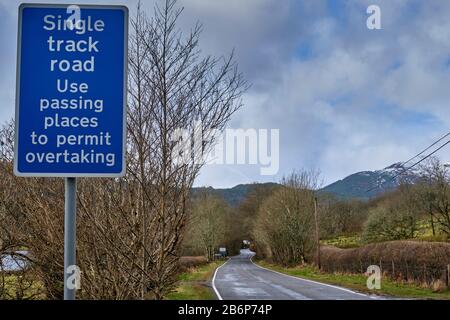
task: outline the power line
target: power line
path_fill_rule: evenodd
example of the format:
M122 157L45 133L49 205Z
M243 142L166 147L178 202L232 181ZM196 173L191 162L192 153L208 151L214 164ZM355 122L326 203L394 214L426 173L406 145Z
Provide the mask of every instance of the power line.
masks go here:
M450 140L448 141L437 149L420 160L415 163L414 164L395 176L392 178L394 179L405 172L411 169L423 161L430 157L437 152L447 145L450 144Z
M447 137L450 136L450 132L449 132L443 136L429 146L413 157L402 163L402 167L403 166L412 160L421 155L427 151L435 145Z
M403 167L409 162L422 154L430 149L438 143L450 135L450 132L447 133L437 140L433 142L433 143L411 158L401 164L402 168ZM380 185L378 185L366 191L367 192L369 192L377 188L378 188L385 183L387 182L385 181ZM401 174L402 174L405 172L403 171ZM380 176L381 174L377 175ZM391 181L390 179L388 182Z
M378 185L366 191L367 192L369 192L378 188L382 185L395 179L399 176L408 171L425 160L430 157L450 143L450 140L449 140L438 148L409 167L398 173L393 177L387 181L385 181L380 185ZM442 138L438 141L437 141L431 146L426 149L427 150L437 143L442 140ZM406 163L417 157L418 155L405 162ZM423 153L422 151L419 155Z

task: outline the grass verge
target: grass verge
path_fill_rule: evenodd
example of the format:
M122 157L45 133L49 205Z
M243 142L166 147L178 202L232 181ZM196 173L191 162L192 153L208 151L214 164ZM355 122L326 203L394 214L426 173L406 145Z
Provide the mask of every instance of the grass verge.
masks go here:
M178 275L178 284L174 291L167 295L166 299L171 300L214 300L215 296L210 284L213 275L216 268L226 262L222 260L220 261L215 261L208 264L196 267L193 267Z
M370 294L374 294L385 295L395 297L422 299L431 299L450 300L450 289L440 292L435 292L428 288L424 288L414 284L396 282L388 279L382 279L380 290L372 290L368 289L366 283L367 277L363 275L347 274L332 274L319 271L315 268L308 266L290 267L288 268L284 267L264 261L256 261L254 262L263 267L289 275L334 285L345 287L353 290Z

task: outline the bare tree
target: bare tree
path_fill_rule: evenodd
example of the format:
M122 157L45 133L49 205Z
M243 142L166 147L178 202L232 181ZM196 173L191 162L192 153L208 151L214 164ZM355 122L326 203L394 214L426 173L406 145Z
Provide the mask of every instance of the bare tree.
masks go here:
M417 198L412 185L404 184L399 186L399 189L384 196L375 207L369 210L369 216L365 224L363 235L363 239L368 242L373 242L393 240L412 239L417 236L418 227L421 211L417 203Z
M215 249L222 243L224 243L228 227L227 225L229 221L228 218L229 209L224 200L211 195L206 192L203 192L193 201L192 210L188 225L188 232L187 236L192 243L203 250L208 261L213 261Z
M337 199L327 194L321 194L319 199L322 210L322 216L326 218L321 220L321 224L322 234L326 237L334 237L344 235L354 234L362 231L364 225L364 221L367 219L368 211L367 204L359 200L343 200Z
M227 241L225 242L227 250L230 254L238 254L240 249L243 247L243 240L253 242L253 230L257 214L261 205L276 189L278 185L274 184L262 184L254 183L244 198L237 207L230 211L229 219L230 219L229 227L226 236Z
M264 251L266 256L270 257L276 262L285 265L308 262L311 257L312 252L315 247L314 232L314 202L315 192L318 186L318 172L314 171L300 171L302 172L292 174L288 177L283 179L283 186L274 192L260 207L254 230L254 235L258 248Z
M0 280L2 289L0 294L7 298L20 299L31 299L42 295L41 286L36 284L44 284L44 289L49 297L58 295L58 289L45 280L54 275L51 271L58 261L58 252L52 246L56 241L55 232L56 217L52 216L58 203L51 197L56 195L48 190L49 184L40 179L19 179L13 175L13 150L14 122L10 121L4 124L0 131L0 185L0 257L8 257L14 268L10 276L5 273L0 258ZM48 203L52 205L52 210L42 202L44 194L49 196ZM49 264L43 263L48 258ZM5 278L14 280L6 282ZM52 247L51 251L45 250ZM30 254L31 250L35 254Z
M450 235L450 172L448 168L444 166L440 160L436 158L431 158L422 168L422 178L419 184L419 194L421 198L424 209L429 213L430 220L434 235L436 227L447 236Z
M238 71L232 55L226 58L216 58L202 55L199 49L201 27L198 23L185 37L175 25L183 9L177 9L175 0L166 0L162 7L156 6L154 18L149 18L139 7L131 23L132 27L129 48L127 171L125 177L118 179L80 179L78 197L78 263L82 271L82 290L78 293L82 298L112 299L161 298L171 290L177 270L181 244L186 225L187 205L191 187L203 163L191 155L207 152L216 139L209 129L222 130L231 116L241 105L240 98L247 86ZM63 184L61 179L43 178L17 178L12 175L13 125L11 122L0 131L1 170L2 186L0 192L1 201L0 218L16 227L8 230L7 223L0 225L0 246L12 252L24 247L30 252L26 257L43 287L46 298L57 299L62 297L63 275ZM180 150L190 150L183 155L183 161L179 161ZM181 129L188 132L188 137L177 135ZM200 136L200 143L193 143L193 137Z
M129 65L128 152L128 168L127 173L130 183L137 186L137 200L136 215L142 225L140 238L142 242L141 255L142 270L149 270L148 275L142 274L142 284L141 297L144 298L148 288L156 299L161 299L170 288L176 268L183 231L185 226L188 194L202 164L193 160L190 153L183 155L185 161L178 161L176 151L190 149L194 155L208 150L214 141L215 137L207 133L211 129L221 130L235 111L241 106L240 97L247 87L246 83L238 72L232 56L218 59L209 56L203 57L199 49L199 39L201 27L198 23L185 38L176 25L182 9L176 7L176 0L166 0L162 7L156 6L154 19L150 19L138 8L137 13L132 22L132 35L130 44ZM179 129L185 130L192 137L199 135L203 138L200 143L191 143L192 140L174 139Z

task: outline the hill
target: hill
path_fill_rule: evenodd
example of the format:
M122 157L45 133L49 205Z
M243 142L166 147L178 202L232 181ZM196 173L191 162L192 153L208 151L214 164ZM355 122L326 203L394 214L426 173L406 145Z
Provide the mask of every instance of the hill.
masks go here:
M412 183L419 178L420 172L416 170L405 172L405 167L400 163L396 163L380 170L356 172L321 189L320 192L330 194L340 199L354 199L367 200L382 194L396 189L402 181ZM230 188L197 187L192 189L193 195L202 191L207 191L224 199L230 206L235 207L245 198L250 191L258 186L269 187L277 186L277 183L255 183L253 184L240 184Z
M323 188L321 191L332 194L341 199L353 199L351 198L366 200L377 196L397 188L402 181L412 183L418 179L420 172L416 170L405 172L405 167L400 163L396 163L381 170L371 171L365 171L354 173Z
M273 187L279 184L273 183L254 183L252 184L240 184L235 186L231 188L220 188L216 189L211 187L202 187L192 188L193 195L199 192L206 191L212 194L223 198L230 206L234 207L238 206L241 201L247 196L247 194L257 187Z

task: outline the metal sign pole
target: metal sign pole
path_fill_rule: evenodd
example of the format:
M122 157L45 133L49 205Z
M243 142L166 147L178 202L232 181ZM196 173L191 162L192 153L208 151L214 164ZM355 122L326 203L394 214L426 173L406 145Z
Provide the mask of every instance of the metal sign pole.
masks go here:
M76 178L67 177L65 180L65 207L64 242L64 300L75 300L76 288L72 285L68 286L70 280L69 277L73 276L69 269L75 270L71 266L76 266Z

